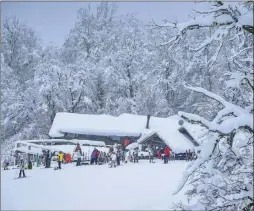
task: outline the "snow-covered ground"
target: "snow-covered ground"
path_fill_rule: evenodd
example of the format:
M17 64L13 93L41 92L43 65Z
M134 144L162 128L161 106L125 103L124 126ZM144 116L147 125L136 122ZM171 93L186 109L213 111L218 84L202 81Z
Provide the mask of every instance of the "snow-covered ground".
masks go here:
M76 167L72 164L63 165L63 169L55 171L51 168L49 169L35 168L31 170L25 170L28 178L22 179L14 179L18 174L17 170L1 171L1 209L4 210L135 210L139 209L148 210L167 210L172 209L172 204L181 201L186 202L183 191L172 197L172 193L182 178L182 174L188 163L185 161L172 161L167 164L163 164L161 160L156 160L155 164L151 164L146 160L141 160L139 164L130 163L124 164L116 168L110 168L106 165L94 166L96 165L88 166L90 165Z

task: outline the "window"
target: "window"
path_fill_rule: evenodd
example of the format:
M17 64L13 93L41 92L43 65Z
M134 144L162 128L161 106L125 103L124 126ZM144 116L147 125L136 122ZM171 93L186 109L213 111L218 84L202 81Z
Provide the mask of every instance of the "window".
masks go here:
M75 139L76 138L76 134L72 133L66 133L66 138L71 139Z
M112 140L116 141L120 141L120 137L118 136L111 136Z

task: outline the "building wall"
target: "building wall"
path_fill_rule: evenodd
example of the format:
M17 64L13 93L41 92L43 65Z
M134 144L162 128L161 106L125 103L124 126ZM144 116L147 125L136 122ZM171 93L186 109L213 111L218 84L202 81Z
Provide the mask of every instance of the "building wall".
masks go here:
M127 138L130 142L131 143L135 142L139 137L130 137L110 136L104 136L90 135L78 134L66 133L64 137L64 139L68 139L69 140L73 139L84 140L104 141L106 145L112 145L116 143L123 144L124 140Z
M148 146L153 145L154 147L158 147L160 148L165 146L166 145L162 139L158 136L156 135L157 134L153 135L145 140L141 145L143 146L142 149L144 149Z

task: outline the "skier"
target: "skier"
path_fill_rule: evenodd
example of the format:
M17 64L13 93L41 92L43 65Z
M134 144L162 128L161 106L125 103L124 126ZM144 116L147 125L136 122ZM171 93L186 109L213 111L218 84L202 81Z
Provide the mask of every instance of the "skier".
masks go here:
M172 160L175 161L175 152L172 152Z
M72 162L71 161L71 155L68 153L67 152L65 162L68 163Z
M138 148L136 148L133 153L134 161L134 163L138 163Z
M30 159L28 162L28 169L32 169L32 161Z
M20 179L21 177L21 173L23 173L23 177L26 177L24 170L25 172L25 165L24 160L25 159L21 158L19 167L20 168L19 177Z
M164 151L162 147L160 150L161 159L164 160Z
M166 146L164 152L165 156L164 154L164 164L168 163L169 158L170 154L170 150L168 146Z
M106 153L105 152L101 152L102 154L102 164L105 164L106 162Z
M121 156L121 152L120 149L118 149L116 154L117 164L118 165L120 165Z
M122 161L126 163L127 163L126 153L125 148L122 153Z
M76 166L80 166L81 164L81 150L78 150L76 153L77 157L77 161Z
M150 147L148 148L149 158L149 162L152 163L153 163L153 151L152 147Z
M129 162L133 162L132 157L132 153L130 149L128 153L128 158Z
M100 166L103 162L103 154L100 150L98 156L98 163Z
M98 162L99 152L96 148L95 150L95 163L97 166Z
M61 169L61 164L63 160L63 153L60 151L58 155L58 168Z
M9 164L7 159L5 158L3 165L4 165L4 170L8 170L8 166Z
M103 152L104 161L102 162L107 163L107 156L106 152Z
M40 156L37 152L36 159L37 167L41 166L40 165Z
M96 150L95 148L92 152L91 157L91 163L89 164L94 164L96 157Z
M161 154L159 149L157 152L157 158L160 159L161 159Z
M45 157L46 163L46 168L50 168L50 163L51 159L50 155L50 151L48 150L46 153L46 159Z
M112 145L109 149L109 152L108 152L111 156L111 154L114 150L113 146Z
M111 159L109 163L109 167L114 167L112 166L116 167L116 161L117 157L115 152L112 152L111 157Z

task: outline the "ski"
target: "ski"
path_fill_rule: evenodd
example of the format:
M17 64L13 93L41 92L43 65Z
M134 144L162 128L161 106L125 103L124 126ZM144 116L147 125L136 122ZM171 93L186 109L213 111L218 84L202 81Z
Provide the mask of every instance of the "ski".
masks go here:
M17 177L13 179L22 179L30 177L28 176L24 177Z
M62 170L62 168L60 169L59 167L55 167L54 170Z

